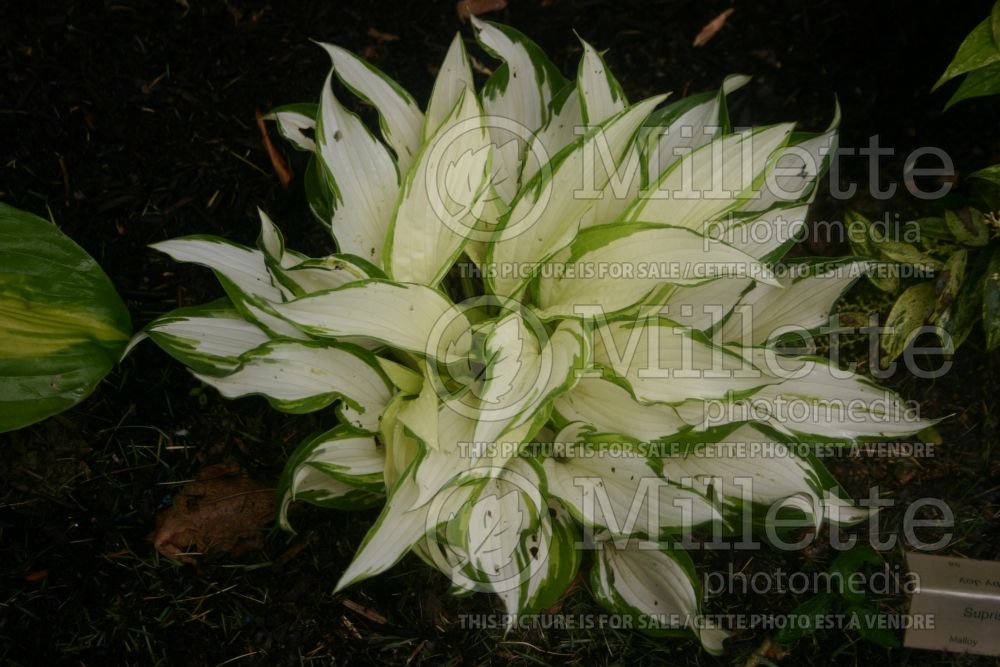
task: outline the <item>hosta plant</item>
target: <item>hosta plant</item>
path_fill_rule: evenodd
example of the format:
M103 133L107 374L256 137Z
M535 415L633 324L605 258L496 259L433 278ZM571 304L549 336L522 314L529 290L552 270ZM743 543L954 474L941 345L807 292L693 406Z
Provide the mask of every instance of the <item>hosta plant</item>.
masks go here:
M825 267L803 261L790 279L769 270L791 248L836 133L804 134L785 124L733 131L726 113L726 95L747 81L731 76L718 91L671 101L664 94L631 103L597 51L585 43L576 77L565 79L533 42L509 27L474 21L475 40L498 64L478 88L460 35L451 43L424 111L398 83L344 49L324 44L334 64L317 103L280 107L271 115L286 138L313 157L304 179L311 209L332 232L337 253L316 258L289 249L264 213L256 249L201 235L155 244L174 259L213 269L228 298L170 313L148 325L145 334L227 398L261 394L276 408L293 414L335 408L340 425L303 443L290 459L280 484L280 525L287 527L293 500L341 509L383 507L337 586L338 590L385 571L411 551L450 578L456 592L492 591L512 618L552 606L585 567L597 600L654 633L694 632L708 650L721 651L724 630L698 621L700 589L686 542L696 532L729 536L766 534L774 505L814 526L862 518L807 447L764 456L747 447L715 448L715 444L844 441L905 435L925 426L893 395L823 359L789 352L786 333L822 327L838 295L865 267L849 261ZM335 94L334 82L378 113L378 130L369 129ZM800 401L807 414L785 414L786 400Z
M124 350L132 332L128 311L108 277L93 258L52 222L0 203L0 432L21 428L68 409L84 400L110 371Z

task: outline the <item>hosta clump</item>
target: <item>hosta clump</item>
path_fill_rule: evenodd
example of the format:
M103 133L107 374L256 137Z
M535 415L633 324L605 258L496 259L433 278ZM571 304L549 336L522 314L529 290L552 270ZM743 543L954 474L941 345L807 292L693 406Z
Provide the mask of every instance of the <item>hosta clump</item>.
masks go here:
M667 103L665 94L630 104L598 53L586 43L574 82L563 78L534 43L510 28L475 21L476 41L500 63L478 91L461 37L448 50L425 111L397 84L355 55L325 44L334 64L317 105L291 105L272 113L285 137L313 156L305 182L312 210L332 231L339 253L314 259L285 248L281 234L264 214L257 249L206 236L177 239L153 246L177 259L213 268L229 298L212 304L178 310L150 324L145 333L226 397L262 394L278 409L298 414L336 406L341 424L298 447L280 483L282 526L295 499L344 510L385 504L337 588L385 571L410 551L450 577L456 591L497 592L511 617L545 608L559 599L585 563L598 601L657 632L692 630L709 650L720 651L725 632L698 622L699 588L691 559L681 545L693 528L733 535L767 526L765 511L776 502L814 524L860 518L819 462L800 447L779 456L740 446L713 449L713 445L876 438L910 433L926 425L902 410L898 398L821 360L766 346L771 334L824 325L835 299L863 267L847 261L824 271L805 262L793 281L767 271L792 245L836 130L804 135L785 124L733 132L726 114L726 95L746 81L732 76L719 91ZM333 94L332 77L379 113L378 137ZM806 415L780 409L791 399L807 407Z

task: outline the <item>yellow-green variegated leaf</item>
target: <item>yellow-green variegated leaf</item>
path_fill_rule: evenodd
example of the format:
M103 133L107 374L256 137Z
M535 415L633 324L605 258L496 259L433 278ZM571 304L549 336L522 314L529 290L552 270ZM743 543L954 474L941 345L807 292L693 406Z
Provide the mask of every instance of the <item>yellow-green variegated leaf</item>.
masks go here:
M93 258L49 221L0 203L0 382L0 432L20 428L72 407L88 396L119 359L131 334L131 322L127 311L112 284Z

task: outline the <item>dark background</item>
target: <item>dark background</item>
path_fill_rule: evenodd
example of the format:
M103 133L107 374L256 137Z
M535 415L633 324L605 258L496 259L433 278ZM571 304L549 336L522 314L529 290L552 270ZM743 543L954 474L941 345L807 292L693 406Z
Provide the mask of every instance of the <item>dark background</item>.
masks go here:
M656 640L614 631L470 632L459 629L458 613L495 610L490 598L452 599L444 580L411 557L381 578L334 597L330 592L373 517L302 510L296 538L274 533L262 555L183 568L158 557L146 539L158 508L168 505L175 487L207 464L235 459L270 480L293 445L330 420L326 415L291 417L270 411L261 399L225 402L147 342L110 375L91 398L63 415L0 439L0 658L9 664L219 664L288 664L388 660L417 664L515 662L743 664L768 633L741 633L729 657L710 659L688 640ZM6 2L0 15L0 200L54 220L101 263L130 307L137 328L167 310L222 295L207 271L174 264L145 246L186 233L210 233L250 244L257 235L256 206L270 212L295 249L317 256L332 250L327 234L310 218L298 178L285 190L277 183L255 125L254 111L316 98L330 63L310 39L334 42L363 54L403 84L423 105L452 35L461 29L474 55L493 64L475 47L452 2L210 2ZM670 89L676 96L716 88L727 73L751 73L754 82L735 96L730 110L737 126L797 119L805 130L825 129L838 98L843 110L841 146L865 146L873 134L898 154L883 161L882 183L901 181L903 157L916 146L941 146L963 174L1000 161L997 102L990 99L969 101L941 113L950 91L928 92L963 38L989 12L990 2L621 1L511 0L511 7L485 17L508 23L532 36L566 74L574 73L580 48L573 31L601 49L632 100ZM895 377L890 381L908 397L921 400L926 414L955 415L942 428L942 452L933 462L851 460L835 470L855 494L877 483L897 497L941 496L958 509L962 529L953 552L981 558L998 558L996 419L990 413L1000 376L996 355L986 356L978 332L960 352L954 371L934 384ZM883 649L848 633L823 633L767 658L789 664L941 664L937 654ZM904 193L885 203L861 194L849 203L820 195L813 215L839 220L848 204L872 216L918 214L927 207ZM736 10L713 40L699 49L690 44L702 26L729 6ZM791 610L795 598L748 598L736 601L737 609ZM855 157L841 163L844 182L867 183L868 163ZM584 583L567 598L563 611L594 613ZM386 617L376 622L343 606L345 597ZM829 553L809 553L807 567L826 567ZM303 157L278 143L299 176ZM902 611L904 598L877 600L883 609ZM944 662L987 665L992 661L949 656ZM750 567L768 570L776 563L757 560ZM369 30L399 37L381 42Z

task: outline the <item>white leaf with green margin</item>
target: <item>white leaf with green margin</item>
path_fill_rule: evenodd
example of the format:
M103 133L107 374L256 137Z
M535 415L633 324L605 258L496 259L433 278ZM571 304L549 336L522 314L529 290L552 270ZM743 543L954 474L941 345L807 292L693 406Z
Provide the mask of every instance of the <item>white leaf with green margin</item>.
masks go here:
M434 84L424 121L422 136L424 142L429 142L452 113L465 90L475 90L475 85L468 56L461 35L456 34L439 69Z
M268 301L279 302L283 299L282 292L273 282L267 268L264 253L256 249L252 249L212 236L197 235L177 238L152 244L150 247L166 254L176 261L194 263L211 269L219 276L229 281L239 290L247 295L259 297Z
M317 105L312 103L295 104L285 105L274 109L263 118L275 121L280 134L298 149L304 151L313 152L316 147L314 139L306 135L305 132L314 130L316 122Z
M248 321L226 301L176 309L155 320L145 328L145 334L171 356L195 371L212 375L223 374L236 370L242 364L240 356L266 343L271 338L261 328Z
M727 275L756 278L772 285L778 285L769 270L752 257L721 242L712 240L686 229L656 224L630 222L591 227L581 232L567 250L551 259L551 271L543 271L539 286L540 317L580 317L579 305L600 305L608 315L636 305L657 288L666 285L694 285Z
M625 109L628 105L627 100L620 84L606 66L602 55L595 50L590 44L581 39L584 51L579 64L577 76L577 90L579 95L583 124L588 125L598 125Z
M461 92L455 105L433 138L422 147L415 165L404 181L398 206L393 216L384 253L384 261L388 274L396 280L435 286L440 282L456 260L481 215L483 201L489 190L489 177L492 168L493 148L478 101L472 89L466 88Z
M722 399L732 392L740 395L753 393L780 380L766 374L738 354L701 340L671 321L657 318L645 318L634 321L616 321L597 327L594 336L594 360L607 374L623 379L639 402L677 404L693 398L706 399Z
M257 394L265 396L277 409L296 414L316 411L340 399L346 402L340 413L354 425L367 431L377 431L379 416L390 397L390 388L371 355L362 349L347 345L332 345L276 340L243 354L241 366L235 371L223 377L194 372L195 376L216 389L228 399Z
M675 617L681 621L680 628L689 627L698 637L706 651L721 655L728 633L721 629L697 622L699 614L699 587L697 575L689 556L677 547L664 549L653 543L630 540L625 546L611 539L598 542L599 550L595 566L591 571L591 586L598 601L608 609L618 613L626 612L645 619L641 624L652 632L654 628L665 631L679 627L668 623ZM657 628L657 621L663 623Z
M487 264L500 267L517 267L545 260L572 241L594 203L593 199L583 196L590 188L603 189L607 182L607 174L601 178L595 172L590 179L586 167L596 168L597 142L604 142L612 157L617 160L623 155L643 120L665 96L657 96L636 104L608 121L554 159L550 170L538 172L524 188L512 204L511 210L503 220L487 256ZM496 276L487 273L487 283L491 282L495 293L507 296L516 294L527 281L509 273L499 272Z
M766 168L787 141L792 129L793 124L782 124L770 127L749 130L715 139L677 161L660 176L659 180L624 213L625 219L674 225L700 231L728 210L745 206L761 197L760 188L763 184Z
M419 354L433 354L439 350L460 355L467 351L470 339L468 322L464 315L441 293L423 285L400 283L371 279L346 284L342 287L313 294L274 307L279 314L311 334L318 336L341 338L363 337ZM440 334L441 340L431 339Z
M336 45L321 43L332 59L334 70L344 85L360 98L375 107L379 114L381 131L386 142L396 152L396 162L400 174L405 173L420 147L420 143L423 115L413 98L399 84L369 63L352 53Z
M385 453L372 436L360 434L342 426L338 426L307 441L298 447L287 463L278 484L278 525L286 530L292 530L288 517L289 506L295 501L303 501L320 506L341 509L364 509L384 502L383 472L385 464Z
M645 405L638 402L627 390L613 382L599 378L582 378L572 389L554 400L554 411L566 422L578 421L590 424L597 433L619 434L644 442L651 442L677 433L688 428L688 424L669 405L657 404Z
M324 86L320 104L316 131L319 156L334 192L334 208L331 228L340 252L354 254L374 263L379 263L399 190L399 174L390 154L383 144L374 137L358 117L344 108L334 96L330 74Z
M655 149L648 151L645 163L646 182L656 182L663 173L681 158L711 141L723 131L724 118L720 115L724 106L726 96L750 82L750 78L742 75L727 76L718 92L705 101L687 108L686 100L681 100L673 104L685 107L679 114L670 113L671 107L665 107L663 111L670 114L668 123L664 126L654 129L654 133L648 140L655 143Z
M566 425L553 441L566 455L562 457L546 457L543 462L549 493L563 502L576 518L586 525L607 529L616 536L643 535L655 537L669 529L689 529L720 518L717 511L703 495L662 478L651 460L637 451L629 451L625 446L607 447L587 441L587 426L582 421Z
M772 337L777 338L787 333L813 330L829 324L831 311L843 293L859 278L863 276L870 266L867 262L840 263L825 270L821 267L814 268L809 276L797 280L783 279L780 287L759 283L741 298L738 306L722 328L721 340L726 343L739 343L752 346L765 345Z

